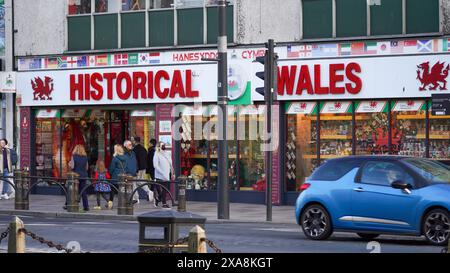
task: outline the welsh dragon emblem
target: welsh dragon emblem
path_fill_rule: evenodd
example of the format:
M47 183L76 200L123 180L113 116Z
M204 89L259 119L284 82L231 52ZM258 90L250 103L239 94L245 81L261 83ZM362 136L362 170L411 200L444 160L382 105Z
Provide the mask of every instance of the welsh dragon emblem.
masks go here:
M33 96L34 94L34 100L52 100L51 93L52 93L54 89L53 79L49 77L46 76L43 81L40 77L35 78L34 80L35 81L31 80L32 89L34 90Z
M417 71L417 78L423 85L418 89L423 92L427 87L431 85L430 90L436 90L439 86L439 90L447 90L447 82L446 78L449 76L450 65L445 66L445 62L440 62L438 61L430 70L430 66L429 62L425 62L417 66L418 70Z

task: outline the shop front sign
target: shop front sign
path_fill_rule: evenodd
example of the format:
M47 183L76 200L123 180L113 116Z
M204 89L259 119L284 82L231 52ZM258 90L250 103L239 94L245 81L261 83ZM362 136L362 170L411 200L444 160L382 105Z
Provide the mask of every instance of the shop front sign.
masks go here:
M73 70L28 72L18 73L18 83L22 106L60 106L83 105L137 104L156 103L176 103L209 102L217 101L217 69L215 65L207 64L199 64L195 65L178 67L172 66L123 68L95 70Z
M404 97L429 97L433 94L440 93L450 93L447 84L450 67L448 60L448 55L430 55L426 56L418 55L416 56L401 56L354 58L319 60L280 60L278 64L278 99L280 100L355 99L406 98Z

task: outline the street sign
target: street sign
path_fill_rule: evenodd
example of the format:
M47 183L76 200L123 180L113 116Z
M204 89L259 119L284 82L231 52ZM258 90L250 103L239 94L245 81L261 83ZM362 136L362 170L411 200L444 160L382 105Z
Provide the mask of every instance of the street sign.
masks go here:
M432 97L432 115L437 116L439 116L450 115L450 93L445 93L447 94L433 94Z

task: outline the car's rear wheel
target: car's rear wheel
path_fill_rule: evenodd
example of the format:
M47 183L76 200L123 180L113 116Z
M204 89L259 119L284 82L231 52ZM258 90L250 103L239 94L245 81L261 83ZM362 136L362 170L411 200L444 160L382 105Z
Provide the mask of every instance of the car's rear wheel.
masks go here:
M380 234L363 233L357 233L358 236L365 240L371 240L376 238L380 236Z
M434 245L441 246L447 245L449 240L450 234L450 219L449 212L445 210L441 209L434 209L426 214L424 218L423 225L423 233L428 241L429 242Z
M300 218L302 220L300 221L303 231L307 238L314 240L324 240L331 236L332 232L331 219L328 213L325 208L319 205L311 205L306 208L303 212Z

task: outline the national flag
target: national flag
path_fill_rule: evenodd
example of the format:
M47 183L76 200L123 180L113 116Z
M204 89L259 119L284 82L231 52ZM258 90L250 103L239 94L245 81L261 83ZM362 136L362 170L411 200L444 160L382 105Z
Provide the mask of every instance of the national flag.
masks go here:
M46 58L45 61L45 68L50 69L57 69L58 67L58 59L56 58Z
M35 58L37 59L30 59L29 62L29 69L33 70L40 69L41 69L41 59L39 58Z
M417 43L417 51L422 53L426 53L434 51L433 50L433 44L432 40L419 40Z
M96 65L96 56L92 55L90 57L89 55L88 62L88 66L91 67L95 67Z
M149 53L149 63L152 64L157 64L161 63L160 53L158 52L152 52L154 53Z
M58 68L67 68L67 57L58 57Z
M77 57L77 66L80 67L86 67L87 65L87 57L85 56L81 56Z
M445 52L450 51L450 39L443 39L443 51Z
M351 43L351 55L362 55L366 54L365 49L365 43L363 42L355 42Z
M378 42L377 45L377 54L384 55L382 54L387 54L391 53L391 42Z
M346 56L351 55L351 44L349 43L342 43L339 45L340 49L340 56Z
M443 40L441 39L434 39L433 42L433 52L442 52L443 50Z
M298 58L300 57L300 53L297 51L292 51L292 47L293 46L289 45L287 47L287 57L290 58Z
M391 44L391 53L394 54L400 54L404 52L404 42L402 41L392 41Z
M96 61L96 66L107 66L108 64L108 55L97 55L96 57L95 55Z
M128 64L131 65L137 65L139 62L139 58L138 54L128 54Z
M317 45L313 45L312 48L312 56L315 57L331 57L338 56L338 45L336 44L319 44Z
M404 53L416 53L417 51L417 40L406 40L408 41L404 41Z
M77 60L78 57L69 56L68 58L67 56L67 67L70 68L74 68L78 67Z
M365 42L365 53L368 54L377 54L377 51L378 47L377 42Z
M128 54L114 54L114 65L127 65L128 63Z
M312 45L302 45L299 47L299 51L300 57L306 58L304 57L312 57Z
M140 65L145 65L149 64L149 58L150 60L149 53L139 53L138 58L139 58L138 63Z

